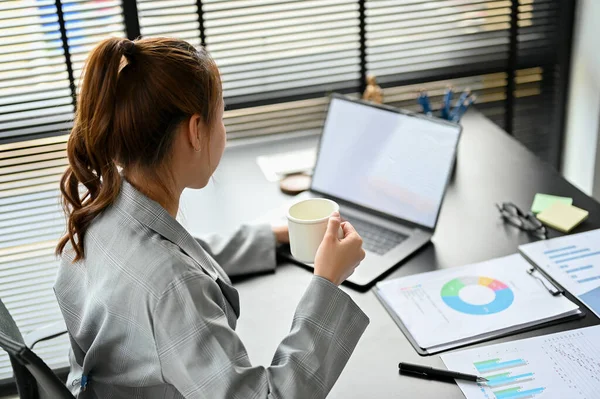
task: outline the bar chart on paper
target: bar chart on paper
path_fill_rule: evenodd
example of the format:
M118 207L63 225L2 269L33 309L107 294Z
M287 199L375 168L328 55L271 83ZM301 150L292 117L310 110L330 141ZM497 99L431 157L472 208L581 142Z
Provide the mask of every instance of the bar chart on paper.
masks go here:
M598 399L600 392L600 330L600 325L583 329L463 351L442 355L442 359L449 369L483 376L489 380L487 384L476 384L457 381L460 387L468 399L527 399L531 398L542 399L560 398L579 399Z
M591 283L600 280L600 265L594 263L600 259L600 251L593 251L589 248L574 245L545 251L544 252L547 258L547 262L555 264L561 271L571 278L573 283L585 285L587 283ZM600 283L592 283L596 285Z
M568 291L575 295L600 317L600 229L594 231L547 240L525 245L519 247L520 253L537 265L549 274Z
M536 386L535 373L527 370L528 361L520 358L512 359L505 359L495 358L472 363L480 375L488 379L487 385L491 390L495 399L521 399L532 398L544 392L546 388L542 386Z

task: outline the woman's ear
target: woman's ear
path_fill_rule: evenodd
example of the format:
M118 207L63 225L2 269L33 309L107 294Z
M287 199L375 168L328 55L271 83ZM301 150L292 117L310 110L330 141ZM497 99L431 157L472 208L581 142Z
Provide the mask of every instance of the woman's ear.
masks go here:
M201 152L201 140L200 138L202 133L201 128L203 125L201 117L197 114L193 114L190 118L188 122L188 139L191 147L197 152Z

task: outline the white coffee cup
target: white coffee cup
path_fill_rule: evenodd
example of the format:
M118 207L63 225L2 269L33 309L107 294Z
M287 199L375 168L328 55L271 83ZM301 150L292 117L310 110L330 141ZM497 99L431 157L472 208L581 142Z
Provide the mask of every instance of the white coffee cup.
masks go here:
M331 200L322 198L311 198L293 204L288 210L287 215L291 253L297 260L307 263L314 263L315 256L318 248L321 243L326 232L329 218L333 212L339 212L339 205L335 202ZM341 238L344 236L341 227L337 235Z

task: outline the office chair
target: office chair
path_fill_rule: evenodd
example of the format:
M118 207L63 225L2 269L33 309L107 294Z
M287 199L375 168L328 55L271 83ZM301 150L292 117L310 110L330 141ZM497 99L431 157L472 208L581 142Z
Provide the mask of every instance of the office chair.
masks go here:
M16 324L16 323L0 299L0 347L8 353L12 367L20 399L74 399L74 397L60 380L42 360L29 349L39 342L54 338L65 333L64 324L60 323L43 328L28 337L28 347Z

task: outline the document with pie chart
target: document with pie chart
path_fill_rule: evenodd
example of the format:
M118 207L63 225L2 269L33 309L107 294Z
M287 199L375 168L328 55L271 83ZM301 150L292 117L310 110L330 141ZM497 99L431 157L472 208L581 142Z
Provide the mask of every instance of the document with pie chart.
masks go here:
M374 291L392 317L420 348L430 354L502 335L581 313L578 306L562 295L553 296L541 280L542 276L534 277L526 272L531 266L520 255L515 254L479 263L429 272L378 283Z

